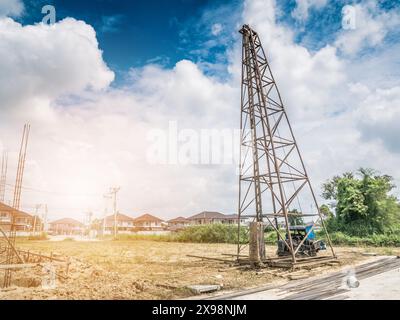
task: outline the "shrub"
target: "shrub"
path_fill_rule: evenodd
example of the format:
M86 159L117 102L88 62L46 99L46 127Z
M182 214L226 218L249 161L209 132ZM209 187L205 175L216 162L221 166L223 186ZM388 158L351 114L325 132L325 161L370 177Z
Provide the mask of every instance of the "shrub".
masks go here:
M76 241L75 240L75 239L71 237L66 237L66 238L61 241L70 242Z
M400 234L393 233L387 234L373 234L368 237L364 237L350 236L342 232L334 232L329 234L333 244L339 245L360 246L375 246L379 247L390 246L400 247Z
M265 239L265 243L267 244L274 245L276 244L278 240L277 239L277 235L276 231L272 231L265 233L264 237ZM285 234L285 231L283 231L282 234Z
M175 233L155 235L156 234L118 234L116 241L135 241L142 240L166 242L208 243L226 243L237 244L238 229L236 225L213 224L207 225L191 226ZM341 231L329 232L333 245L360 246L393 246L400 247L400 232L398 231L385 234L373 234L367 237L351 236ZM271 245L276 245L277 241L276 231L270 231L265 233L265 243ZM248 231L246 227L241 227L240 232L240 240L243 244L248 241ZM327 243L324 231L320 231L316 233L317 239L322 239ZM106 236L101 239L112 239L112 236ZM281 234L285 235L285 230L281 230ZM68 238L63 241L71 241L72 239Z
M118 234L116 241L133 240L147 240L152 241L175 242L209 243L237 243L238 233L238 227L234 225L214 224L209 225L189 226L180 231L173 233L157 235L147 234ZM240 232L240 236L241 242L245 242L247 237L247 232L245 227L241 227ZM99 239L108 239L113 236L103 236Z
M176 241L181 242L211 243L237 243L238 235L238 227L234 225L214 224L209 225L191 226L184 229L173 235ZM245 242L247 233L245 228L241 226L240 233L240 241Z
M29 236L28 239L29 240L37 241L48 240L48 236L46 232L43 232L43 233L36 235Z

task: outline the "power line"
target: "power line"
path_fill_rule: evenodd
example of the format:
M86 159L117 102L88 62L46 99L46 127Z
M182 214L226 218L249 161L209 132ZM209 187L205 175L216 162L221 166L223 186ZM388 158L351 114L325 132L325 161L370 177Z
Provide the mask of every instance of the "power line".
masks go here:
M102 197L102 194L81 194L67 193L56 191L54 191L42 190L31 187L23 186L21 188L27 191L50 194L62 196L85 196L98 197ZM15 185L7 183L6 182L6 187L8 187L12 189L16 186Z

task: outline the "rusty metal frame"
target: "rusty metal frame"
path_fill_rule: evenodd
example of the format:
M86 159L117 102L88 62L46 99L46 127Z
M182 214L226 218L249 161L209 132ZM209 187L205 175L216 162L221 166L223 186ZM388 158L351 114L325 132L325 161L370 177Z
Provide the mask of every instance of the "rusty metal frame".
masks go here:
M25 123L23 130L19 154L17 171L16 180L14 191L13 206L14 210L11 214L11 220L10 231L8 236L3 232L7 243L5 264L10 265L14 264L17 257L17 263L24 263L21 259L16 252L15 246L16 236L16 214L20 207L20 203L22 186L23 177L24 173L28 142L30 130L30 125ZM12 269L10 267L9 269L5 269L3 287L7 287L10 286L11 282Z
M244 25L240 31L242 35L242 64L240 137L241 141L239 174L238 229L237 257L239 258L247 243L240 243L241 217L254 217L254 221L261 222L265 220L270 224L277 234L277 239L283 240L290 253L292 265L296 264L298 251L305 239L295 248L290 231L289 216L294 215L290 213L289 207L295 199L301 198L304 192L308 190L310 201L315 207L316 212L304 214L300 212L296 216L304 217L317 216L307 237L319 221L324 229L331 252L331 258L336 258L336 256L311 184L279 91L258 34L247 25ZM278 219L283 219L288 240L284 237L279 229ZM264 213L266 204L272 205L272 213ZM266 194L269 198L267 204L265 199ZM284 130L284 135L279 131ZM288 188L289 183L293 186Z
M8 155L7 151L3 151L2 158L1 170L0 181L0 202L4 202L5 196L6 184L8 165Z

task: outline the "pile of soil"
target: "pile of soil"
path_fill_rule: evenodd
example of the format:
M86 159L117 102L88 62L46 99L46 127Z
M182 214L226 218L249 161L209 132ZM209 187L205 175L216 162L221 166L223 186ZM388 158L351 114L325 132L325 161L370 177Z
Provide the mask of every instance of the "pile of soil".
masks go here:
M45 299L122 299L150 299L154 298L151 293L153 289L161 290L160 288L150 280L136 279L126 275L122 275L117 272L109 272L98 266L91 265L72 258L70 262L68 277L65 277L57 268L57 272L62 276L57 276L54 288L47 288L43 286L43 278L44 274L42 266L29 269L24 269L13 272L12 283L11 287L4 289L0 289L0 300L11 299L36 299L40 300Z

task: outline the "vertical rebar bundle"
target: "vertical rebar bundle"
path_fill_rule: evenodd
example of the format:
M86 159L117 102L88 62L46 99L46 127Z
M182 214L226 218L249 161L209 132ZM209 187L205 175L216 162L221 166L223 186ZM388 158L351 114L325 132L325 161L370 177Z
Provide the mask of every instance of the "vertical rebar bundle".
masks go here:
M20 208L20 203L22 184L25 166L26 155L29 135L30 131L30 125L25 123L23 131L23 135L20 148L18 163L16 180L14 192L13 204L13 208L17 210L21 209Z
M1 170L0 179L0 202L3 202L4 204L5 196L6 182L7 178L8 160L8 155L7 151L3 151L2 158Z
M317 226L323 228L326 233L331 252L335 256L327 231L300 152L277 86L258 34L245 24L240 31L243 37L242 50L241 116L241 146L239 175L239 202L238 209L239 221L238 244L238 256L248 243L241 243L240 236L240 222L242 217L253 217L256 222L263 222L265 226L270 228L276 232L278 240L282 240L289 251L292 263L296 263L296 257L303 242L295 246L289 228L296 221L308 222L313 225L307 235Z
M24 126L19 155L17 171L13 202L13 208L16 210L12 212L11 217L11 222L9 234L6 240L7 240L6 257L5 264L21 263L25 262L18 254L15 248L16 232L16 215L20 207L20 203L22 184L25 165L26 156L28 141L30 130L30 124L25 124ZM12 269L5 269L3 287L8 287L11 283L11 279Z

